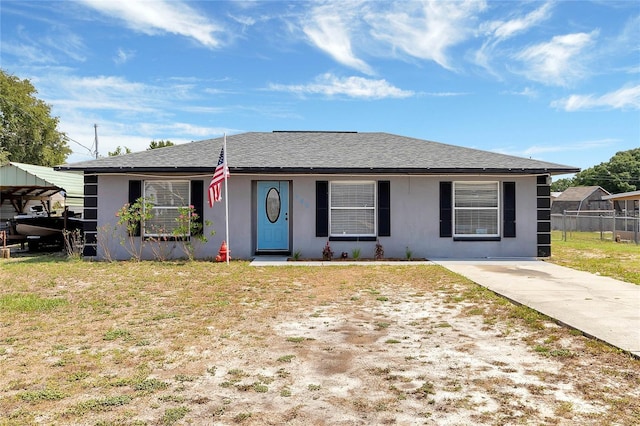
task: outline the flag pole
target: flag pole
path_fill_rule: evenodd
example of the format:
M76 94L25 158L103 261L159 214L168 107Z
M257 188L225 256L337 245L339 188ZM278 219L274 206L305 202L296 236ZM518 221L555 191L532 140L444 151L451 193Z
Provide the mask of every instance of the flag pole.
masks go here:
M228 155L226 139L226 131L224 134L224 161L223 170L225 181L225 186L225 221L227 249L229 254L231 253L230 249L229 234L229 223L228 216L229 218L228 195ZM229 266L229 261L230 255L227 255L226 262Z

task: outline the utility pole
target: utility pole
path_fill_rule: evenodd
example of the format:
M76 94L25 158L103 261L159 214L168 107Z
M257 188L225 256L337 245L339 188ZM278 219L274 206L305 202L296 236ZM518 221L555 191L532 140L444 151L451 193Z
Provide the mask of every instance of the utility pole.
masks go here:
M94 123L95 144L95 158L98 159L98 135L97 131L98 125Z

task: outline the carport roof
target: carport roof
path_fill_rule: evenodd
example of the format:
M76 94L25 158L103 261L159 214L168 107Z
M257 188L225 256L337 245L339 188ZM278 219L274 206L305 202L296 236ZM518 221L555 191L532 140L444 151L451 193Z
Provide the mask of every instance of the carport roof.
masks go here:
M14 162L10 162L0 168L0 188L2 199L19 197L26 198L39 198L48 197L61 191L65 191L67 198L82 198L84 193L84 179L82 175L74 173L56 171L50 167L32 165Z
M614 194L613 194L601 197L606 200L614 200L618 201L629 200L640 200L640 190L636 191Z

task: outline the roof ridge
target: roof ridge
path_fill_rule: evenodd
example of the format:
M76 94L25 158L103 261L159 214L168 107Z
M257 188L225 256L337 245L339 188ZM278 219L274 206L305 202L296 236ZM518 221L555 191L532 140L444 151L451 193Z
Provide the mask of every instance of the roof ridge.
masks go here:
M320 130L273 130L272 133L350 133L348 134L358 133L358 131L342 131Z

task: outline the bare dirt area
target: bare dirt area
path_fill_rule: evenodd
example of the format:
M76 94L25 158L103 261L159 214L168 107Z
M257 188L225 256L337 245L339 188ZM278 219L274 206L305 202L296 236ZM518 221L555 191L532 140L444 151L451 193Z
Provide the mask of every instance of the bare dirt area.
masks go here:
M245 262L234 262L229 266L198 262L176 263L120 263L42 262L15 260L1 264L0 279L0 424L120 425L221 424L361 425L378 424L416 425L519 424L610 424L631 425L640 423L640 362L625 354L566 329L524 307L518 307L437 266L251 267ZM30 304L16 302L29 296Z

